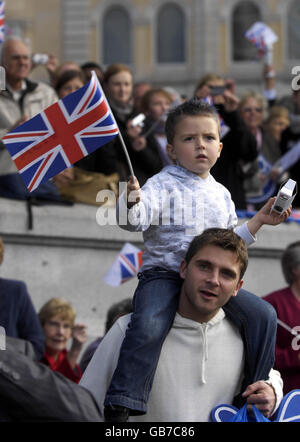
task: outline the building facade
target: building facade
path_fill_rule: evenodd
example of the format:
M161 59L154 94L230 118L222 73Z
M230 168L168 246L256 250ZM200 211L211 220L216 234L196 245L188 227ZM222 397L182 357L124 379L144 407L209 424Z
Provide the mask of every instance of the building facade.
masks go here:
M96 61L104 68L114 62L123 62L131 67L136 81L145 80L156 84L173 86L190 95L196 82L202 75L212 71L227 77L232 77L241 85L260 85L262 76L262 62L256 59L256 52L244 36L244 32L256 21L261 21L269 25L278 36L278 41L274 47L274 63L280 85L289 86L292 78L292 68L300 63L300 0L294 0L115 0L25 0L6 1L6 19L9 34L16 34L28 39L34 52L50 52L56 55L60 61L71 60L81 63L88 61Z

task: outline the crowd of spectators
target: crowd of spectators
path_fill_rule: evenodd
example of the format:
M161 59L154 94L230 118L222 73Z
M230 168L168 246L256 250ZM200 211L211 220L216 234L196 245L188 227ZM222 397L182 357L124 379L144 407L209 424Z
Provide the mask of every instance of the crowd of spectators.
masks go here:
M287 170L281 170L280 158L292 149L300 139L299 118L300 112L299 91L288 91L286 96L277 98L275 73L273 66L264 66L260 90L244 90L242 94L237 95L235 80L223 78L214 72L201 77L195 86L192 96L186 97L167 85L152 84L148 81L135 81L133 74L128 66L118 63L109 66L105 69L95 62L85 62L80 65L70 60L59 63L56 57L49 54L48 61L44 66L49 76L48 83L30 81L30 74L36 65L32 64L29 48L20 39L10 39L2 44L2 63L6 71L7 89L0 94L1 137L54 102L82 87L91 77L91 71L95 72L103 88L125 143L134 172L141 184L172 162L166 151L166 140L164 132L164 124L168 109L189 98L195 98L207 101L216 107L220 116L223 148L221 156L211 174L230 191L237 209L259 209L268 197L264 197L264 188L271 181L276 189L289 177L297 181L300 165L299 155L294 156ZM108 176L116 173L119 181L127 181L130 171L120 139L118 137L78 162L74 165L88 173L98 173ZM27 199L29 195L7 151L2 142L0 148L0 197ZM60 186L67 186L74 178L74 170L71 166L35 191L29 196L47 199L59 199ZM132 119L141 113L146 117L141 124L133 126ZM294 208L300 207L299 194L294 201Z
M191 97L184 96L167 85L135 80L129 67L120 63L113 64L104 69L95 62L84 62L80 65L72 61L65 61L60 64L55 56L50 55L45 67L49 76L48 84L30 80L30 73L36 67L31 61L31 53L26 44L18 39L10 39L2 44L1 63L6 71L6 90L0 92L0 138L47 107L83 86L91 77L91 71L95 72L102 86L127 148L134 172L141 185L173 161L167 154L167 143L164 127L168 110L186 100L193 98L206 101L217 109L221 124L223 149L220 158L211 171L213 177L230 191L237 210L257 210L265 203L264 188L271 181L274 185L275 193L289 177L297 181L300 174L300 154L293 157L287 169L282 169L281 158L295 148L300 140L300 89L288 91L285 97L277 97L274 67L265 67L260 90L244 90L242 95L237 95L235 81L224 78L214 72L199 78ZM77 383L101 338L93 342L80 362L79 356L87 338L85 324L75 324L75 310L67 301L55 298L48 301L37 316L24 282L0 278L0 305L12 306L10 310L0 309L0 326L5 327L7 335L31 341L41 362ZM19 175L15 166L2 141L0 141L0 197L25 200L34 197L46 201L64 201L61 190L75 180L77 168L87 173L117 177L116 182L127 181L130 172L120 139L116 138L62 172L30 194ZM288 289L289 296L294 303L299 304L298 284L296 289ZM132 300L126 300L126 305L118 315L130 312ZM141 124L133 125L133 118L142 113L145 117ZM283 350L277 347L278 367L280 371ZM294 200L293 209L300 208L300 192ZM0 265L3 258L4 247L0 237ZM280 346L285 339L282 329L278 336ZM295 266L299 280L299 257ZM300 379L297 370L294 387ZM266 299L274 304L274 295ZM286 281L293 287L294 279ZM66 345L73 339L69 351ZM4 311L10 311L9 315L4 316ZM296 249L299 255L299 242Z

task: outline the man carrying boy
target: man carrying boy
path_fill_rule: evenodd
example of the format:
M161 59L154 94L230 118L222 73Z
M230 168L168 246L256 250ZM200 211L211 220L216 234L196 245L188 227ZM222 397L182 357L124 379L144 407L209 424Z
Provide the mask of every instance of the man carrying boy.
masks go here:
M256 337L262 341L264 333L269 333L270 324L274 320L272 327L273 337L263 357L263 364L253 367L253 361L258 361L256 351L249 340L246 327L228 306L228 301L234 297L242 297L240 290L248 262L247 248L243 240L230 229L211 228L205 231L192 241L185 258L180 265L180 275L183 281L179 297L179 303L174 322L163 344L148 404L147 414L143 416L131 416L130 421L168 422L199 421L209 421L211 409L223 402L240 406L244 401L256 405L264 415L269 416L274 412L282 398L282 382L278 372L271 370L276 332L276 312L268 306L269 321L259 325L261 335ZM79 383L91 392L103 416L103 404L106 392L117 363L118 354L130 320L130 314L118 320L102 341ZM264 304L263 300L257 297L257 302Z
M247 250L242 240L230 230L212 229L205 232L193 241L180 270L183 281L178 309L174 323L163 346L146 416L135 417L136 420L187 421L207 420L212 407L219 404L232 402L235 394L243 392L234 398L234 404L239 406L241 400L256 404L266 416L275 410L282 397L282 381L277 371L271 370L273 349L275 340L276 317L273 308L268 304L269 321L258 325L257 346L272 324L274 337L259 360L258 350L248 338L246 324L242 322L228 299L243 298L241 292L234 296L241 285L243 274L247 265ZM114 325L103 340L79 385L53 371L35 359L33 349L27 354L28 344L7 336L6 350L0 351L0 421L8 421L94 422L103 420L103 400L118 357L118 353L129 319L129 314ZM269 383L260 380L270 377ZM265 302L257 297L257 303ZM256 313L249 311L249 316ZM96 402L100 404L100 411Z
M210 106L191 99L170 112L166 121L167 149L175 165L166 166L161 172L148 180L141 190L136 179L128 183L127 193L120 196L117 209L120 226L131 231L142 231L144 239L143 265L139 277L139 284L134 296L134 312L123 343L118 364L105 400L105 413L107 421L127 420L126 414L144 414L147 410L147 403L161 347L174 319L177 308L181 280L179 275L180 265L193 238L208 228L216 227L233 229L249 245L255 241L255 235L263 224L275 225L285 220L291 212L291 207L282 216L270 211L275 198L271 198L255 216L243 225L235 227L237 223L235 208L228 190L216 181L209 173L221 153L219 114ZM268 312L264 303L257 304L257 296L245 292L242 297L235 298L231 303L235 305L239 316L247 325L247 333L256 350L259 359L273 338L272 331L264 336L264 340L257 344L260 324L269 321Z

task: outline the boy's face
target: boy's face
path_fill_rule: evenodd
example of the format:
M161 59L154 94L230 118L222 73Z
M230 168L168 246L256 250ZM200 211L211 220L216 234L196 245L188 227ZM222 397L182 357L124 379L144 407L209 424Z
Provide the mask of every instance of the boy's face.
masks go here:
M159 94L154 94L151 98L149 102L148 108L146 112L147 116L148 116L154 120L158 120L164 113L166 113L170 106L170 100L166 99L168 98L162 94L157 93Z
M210 170L216 162L220 155L222 148L222 144L219 137L218 125L214 118L207 116L187 116L179 121L175 128L175 135L172 144L167 145L168 153L177 164L190 171L202 178L206 178L209 174Z

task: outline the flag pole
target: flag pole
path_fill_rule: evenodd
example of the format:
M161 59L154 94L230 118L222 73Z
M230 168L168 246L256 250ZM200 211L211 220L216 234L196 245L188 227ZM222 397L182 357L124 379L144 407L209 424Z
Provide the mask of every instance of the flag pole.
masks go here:
M130 172L131 176L133 177L135 176L134 173L130 158L128 152L123 138L113 113L107 100L102 87L95 72L96 71L92 71L92 75L96 77L95 78L99 85L99 87L103 95L103 97L109 110L113 120L118 129L118 137L120 141L126 158Z
M132 179L135 176L134 173L131 162L126 146L123 138L119 130L118 136L122 146L123 150L125 154L128 165Z

